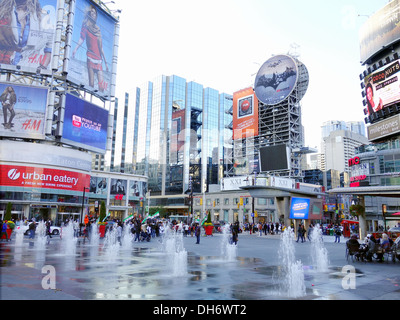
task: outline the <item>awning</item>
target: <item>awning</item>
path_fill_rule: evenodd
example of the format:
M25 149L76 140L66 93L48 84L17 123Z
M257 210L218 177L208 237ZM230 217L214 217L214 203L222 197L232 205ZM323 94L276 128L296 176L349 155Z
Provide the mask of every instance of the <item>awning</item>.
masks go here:
M343 224L347 223L352 224L358 224L359 222L360 221L348 220L342 220L341 223Z

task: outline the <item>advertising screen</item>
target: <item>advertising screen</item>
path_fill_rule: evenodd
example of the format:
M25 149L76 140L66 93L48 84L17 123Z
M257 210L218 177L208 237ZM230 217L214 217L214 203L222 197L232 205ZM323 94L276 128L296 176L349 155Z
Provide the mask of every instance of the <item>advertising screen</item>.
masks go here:
M0 185L3 186L18 187L41 188L58 189L76 191L83 191L83 187L88 188L90 181L90 175L76 172L55 169L36 167L6 165L2 165L1 168Z
M115 28L116 21L97 6L89 0L76 0L76 6L71 48L71 54L67 79L79 85L83 85L93 92L103 97L110 96L112 73L112 64Z
M22 0L18 1L10 0L2 0L0 3L0 63L2 68L14 70L18 66L18 70L35 73L39 67L41 73L51 74L51 62L56 24L57 0Z
M282 55L278 55L269 59L262 65L257 74L254 87L257 98L263 103L267 105L275 105L285 100L292 92L297 83L298 75L298 70L296 62L290 56Z
M364 63L370 58L398 40L400 40L400 27L399 23L400 9L400 0L392 0L384 7L370 17L360 29L360 53L361 61Z
M262 147L259 148L259 163L261 172L275 171L280 170L286 170L290 169L290 149L284 144L281 145Z
M400 64L400 60L395 60L395 61L377 70L376 72L372 73L364 78L366 100L368 113L369 115L393 104L400 102L400 89L399 85L400 83L399 78Z
M67 144L71 144L85 149L101 153L105 153L107 140L108 111L86 101L69 94L66 95L64 122L62 137L61 141Z
M233 132L234 140L246 138L256 136L258 135L258 100L256 97L252 88L247 88L234 93L233 96Z
M4 83L0 83L0 103L2 108L2 112L0 130L0 136L16 137L34 139L45 139L45 129L46 111L48 90L43 88L22 86Z
M310 208L310 199L304 198L300 198L292 197L291 201L290 210L290 219L308 219L309 212Z

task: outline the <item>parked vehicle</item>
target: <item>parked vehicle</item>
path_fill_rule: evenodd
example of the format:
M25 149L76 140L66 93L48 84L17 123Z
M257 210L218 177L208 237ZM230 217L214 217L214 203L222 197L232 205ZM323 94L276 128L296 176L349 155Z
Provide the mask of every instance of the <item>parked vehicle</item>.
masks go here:
M25 236L29 234L29 225L32 223L32 222L28 225L24 225L16 226L16 231L22 229ZM51 226L50 229L52 235L60 235L61 231L61 227Z

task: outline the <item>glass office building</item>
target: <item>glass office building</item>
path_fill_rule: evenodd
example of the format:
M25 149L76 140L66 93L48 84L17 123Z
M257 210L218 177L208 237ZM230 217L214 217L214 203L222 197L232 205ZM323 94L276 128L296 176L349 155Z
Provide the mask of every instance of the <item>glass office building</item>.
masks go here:
M218 184L224 173L224 167L228 166L233 160L225 158L224 148L229 149L229 144L232 140L232 129L229 125L232 121L232 95L221 93L216 89L205 87L201 84L191 81L175 75L169 76L162 75L143 84L130 93L129 100L127 140L125 152L125 168L131 168L132 173L148 176L148 187L151 194L151 206L164 206L172 214L187 214L189 209L188 196L191 192L198 193L209 191L209 185ZM135 132L130 136L129 131Z

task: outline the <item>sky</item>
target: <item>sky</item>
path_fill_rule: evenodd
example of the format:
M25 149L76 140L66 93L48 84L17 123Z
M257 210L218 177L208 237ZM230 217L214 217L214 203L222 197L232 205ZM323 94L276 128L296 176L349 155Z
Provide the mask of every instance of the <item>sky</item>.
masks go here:
M109 9L121 9L116 95L120 98L127 92L132 92L136 87L161 75L176 75L228 94L254 85L255 78L260 66L273 55L295 53L300 61L304 63L309 73L309 84L307 92L301 101L302 111L302 122L305 132L305 146L320 148L321 127L325 121L333 120L354 121L364 121L364 116L359 75L364 69L360 62L359 39L359 29L368 17L387 4L389 0L336 0L332 1L314 0L205 0L201 1L185 0L149 0L143 1L115 0L113 5L108 3Z

